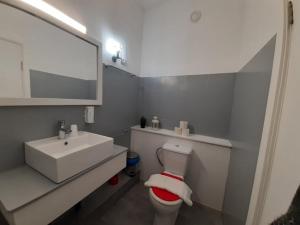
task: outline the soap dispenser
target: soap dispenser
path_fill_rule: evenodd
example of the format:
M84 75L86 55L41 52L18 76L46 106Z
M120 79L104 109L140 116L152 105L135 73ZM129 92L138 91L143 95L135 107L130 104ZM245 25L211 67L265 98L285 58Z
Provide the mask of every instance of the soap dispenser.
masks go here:
M84 117L85 119L85 123L90 124L91 124L95 123L94 114L94 106L87 106L85 109L85 113Z

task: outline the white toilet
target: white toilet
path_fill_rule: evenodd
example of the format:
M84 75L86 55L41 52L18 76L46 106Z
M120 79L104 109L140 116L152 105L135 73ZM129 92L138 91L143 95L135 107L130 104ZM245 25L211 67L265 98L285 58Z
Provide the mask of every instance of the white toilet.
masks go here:
M178 196L167 191L156 187L150 187L149 190L150 200L153 205L155 212L154 225L173 225L175 224L178 212L183 200L178 197ZM188 163L189 156L191 156L192 148L184 146L177 144L166 143L161 149L161 155L164 168L164 172L160 174L166 176L183 181L186 171Z

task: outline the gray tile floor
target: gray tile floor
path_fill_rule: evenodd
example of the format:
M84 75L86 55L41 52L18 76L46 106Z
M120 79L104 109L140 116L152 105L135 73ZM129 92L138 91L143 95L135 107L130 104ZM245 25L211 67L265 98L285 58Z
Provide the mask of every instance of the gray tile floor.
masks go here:
M55 225L152 225L154 216L154 211L148 197L148 192L141 182L135 185L119 199L115 201L112 201L112 205L101 207L83 218L80 216L76 216L81 213L76 213L76 210L72 210L52 224ZM222 225L222 217L220 213L194 203L194 207L190 207L183 205L180 210L176 225Z
M139 183L132 188L110 208L104 213L100 209L95 211L82 221L79 225L132 225L130 224L139 225L152 225L154 216L154 211L148 197L148 193L147 189L142 185L144 184ZM222 219L220 213L196 204L192 207L189 207L184 204L180 210L176 225L222 225Z

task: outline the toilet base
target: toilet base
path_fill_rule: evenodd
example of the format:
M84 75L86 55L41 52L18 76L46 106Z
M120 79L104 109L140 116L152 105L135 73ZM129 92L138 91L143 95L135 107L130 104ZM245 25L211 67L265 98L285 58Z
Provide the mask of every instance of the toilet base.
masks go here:
M164 200L156 195L151 187L150 189L149 187L149 193L150 201L152 204L154 208L155 212L154 221L153 225L175 225L179 210L183 202L183 200L179 198L176 199L178 200L174 200L168 201L169 200Z
M177 219L178 211L178 209L176 212L169 214L163 214L156 212L155 214L154 221L153 225L175 225L176 219Z

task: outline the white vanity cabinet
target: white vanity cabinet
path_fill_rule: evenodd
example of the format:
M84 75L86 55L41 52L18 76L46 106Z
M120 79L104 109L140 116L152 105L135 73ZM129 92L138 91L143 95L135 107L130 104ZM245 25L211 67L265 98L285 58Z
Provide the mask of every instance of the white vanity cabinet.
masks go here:
M47 225L86 197L106 182L113 176L126 167L126 162L127 148L114 145L114 153L111 157L99 164L59 184L57 184L48 179L26 165L4 172L0 174L0 208L2 213L10 225Z

